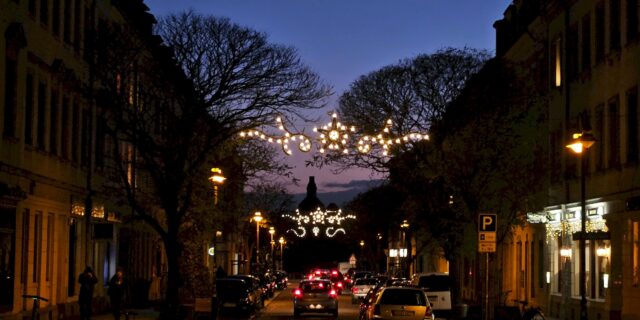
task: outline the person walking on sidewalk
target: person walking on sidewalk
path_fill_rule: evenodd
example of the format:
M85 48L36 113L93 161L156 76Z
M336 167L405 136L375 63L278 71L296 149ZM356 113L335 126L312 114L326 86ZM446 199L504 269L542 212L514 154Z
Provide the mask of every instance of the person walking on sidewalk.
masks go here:
M80 311L80 320L90 320L92 312L92 302L94 287L98 280L94 274L92 268L88 265L83 272L79 276L78 281L80 285L79 299Z
M116 273L109 282L108 294L109 296L113 315L115 320L119 320L122 309L122 305L125 293L125 283L123 273L123 269L119 266Z

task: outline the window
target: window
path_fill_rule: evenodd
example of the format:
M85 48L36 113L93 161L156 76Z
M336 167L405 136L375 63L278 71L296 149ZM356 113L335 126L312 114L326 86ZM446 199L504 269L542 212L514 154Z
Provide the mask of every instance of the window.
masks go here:
M568 48L567 57L567 80L575 80L577 76L579 68L579 60L578 43L579 37L578 30L578 26L579 25L575 24L570 27L569 33L567 35L567 44Z
M605 46L605 33L604 6L602 2L600 2L596 5L595 18L595 47L596 53L595 51L596 64L603 62L604 58Z
M591 25L590 14L586 14L582 19L581 47L581 68L582 72L590 70L591 64Z
M638 93L637 88L635 88L629 91L628 91L626 96L627 114L627 162L632 163L636 163L638 160L639 151L638 140L639 131L638 128Z
M68 291L68 296L75 296L76 278L76 258L77 252L76 248L77 242L77 222L75 218L71 218L69 225L69 232L68 237L69 241L68 246L68 275L67 273L68 281L67 285Z
M64 26L63 33L63 40L67 43L71 43L71 19L72 1L70 0L64 0L64 17L63 22Z
M69 159L69 129L70 105L70 101L68 97L64 97L62 105L61 126L61 154L64 159Z
M604 105L600 105L596 107L595 130L595 134L600 143L594 144L595 150L595 164L597 170L604 170L605 148L604 121Z
M51 154L58 155L58 135L59 129L58 131L59 115L58 117L59 107L58 94L56 91L52 91L51 96L50 122L50 126L49 135L50 141L49 146Z
M49 212L47 219L47 233L46 244L47 248L46 253L46 263L45 268L46 266L45 275L46 281L49 282L51 278L52 270L53 262L52 264L53 254L53 248L54 218L54 214Z
M614 97L609 102L609 157L609 168L618 167L620 164L620 145L619 104L619 97Z
M53 0L52 7L52 31L54 35L54 36L59 37L60 35L60 22L61 24L60 15L60 1L62 0Z
M79 133L80 119L80 108L77 102L74 102L72 115L71 134L71 159L77 163L79 159L79 139L80 131Z
M5 70L4 103L4 120L3 137L15 138L15 127L17 107L17 61L13 56L12 58L8 53L5 60Z
M49 21L48 4L49 0L40 0L40 22L45 26L47 26Z
M38 149L45 150L45 130L46 108L46 83L39 83L38 88L38 99L37 122L37 136L36 134L37 139L36 144Z
M626 6L627 8L626 13L626 33L627 43L633 42L638 40L639 30L639 26L638 21L639 23L638 15L639 5L638 0L627 0Z
M21 265L21 276L20 280L22 285L26 286L28 279L28 275L29 243L30 235L29 237L30 214L30 210L25 208L23 212L22 223L22 242Z
M36 0L29 0L28 3L28 10L29 14L33 19L36 15Z
M34 78L32 74L27 74L26 79L26 88L25 115L24 138L25 144L32 145L33 143L33 126L34 104L35 100L34 83Z
M606 290L609 286L610 266L610 249L611 245L609 240L603 240L599 241L594 241L595 247L592 254L594 258L591 262L594 272L592 280L595 285L593 287L591 293L592 298L604 299L606 295Z
M76 0L74 6L74 40L73 42L75 51L77 52L80 50L81 38L81 32L82 28L80 27L81 25L81 13L82 11L81 0Z
M632 279L632 283L634 287L638 287L640 284L640 222L636 221L631 221L632 238L633 262Z
M609 0L610 8L609 12L610 14L609 20L610 24L609 29L610 42L610 46L611 50L615 50L620 49L621 41L621 25L620 27L621 22L620 18L621 10L621 4L620 0Z
M82 118L81 135L80 140L81 138L81 165L86 166L88 165L90 156L89 152L90 148L89 149L90 137L90 126L89 128L90 117L89 113L86 109L82 109L81 114Z
M40 270L41 262L40 260L42 223L42 213L37 211L34 217L33 242L32 270L33 270L32 278L32 282L39 282L40 278Z
M552 87L559 88L562 84L562 38L560 37L552 42L551 50L552 74L552 79L551 83Z

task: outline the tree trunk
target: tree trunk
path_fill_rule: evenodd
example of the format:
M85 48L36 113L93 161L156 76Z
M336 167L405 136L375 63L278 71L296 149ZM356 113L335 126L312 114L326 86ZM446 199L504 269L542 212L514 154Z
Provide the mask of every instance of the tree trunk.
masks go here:
M179 261L181 252L180 244L177 236L177 232L169 232L164 239L165 250L167 255L168 268L166 300L164 309L162 310L161 319L180 319L180 299L179 295L180 283L180 278Z

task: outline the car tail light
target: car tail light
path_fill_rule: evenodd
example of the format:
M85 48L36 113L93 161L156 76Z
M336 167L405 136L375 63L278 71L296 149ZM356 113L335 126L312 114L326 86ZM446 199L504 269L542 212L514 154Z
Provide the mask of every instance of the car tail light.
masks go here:
M337 271L333 270L335 271L332 271L332 275L337 275L338 274Z
M433 319L433 314L431 306L427 305L425 313L424 319Z
M343 286L342 282L338 282L337 285L337 287L342 288Z
M313 279L313 275L311 273L308 277L309 280L312 280Z
M380 313L380 305L376 304L377 305L374 305L373 313L374 315L378 315L379 317Z
M299 289L295 289L294 292L294 296L299 297L303 296L302 295L302 291Z
M353 293L356 293L360 290L356 287L353 287L352 290Z
M337 295L336 291L332 289L330 292L330 296L334 297L338 296Z
M320 275L321 273L318 269L317 271L316 269L315 274Z

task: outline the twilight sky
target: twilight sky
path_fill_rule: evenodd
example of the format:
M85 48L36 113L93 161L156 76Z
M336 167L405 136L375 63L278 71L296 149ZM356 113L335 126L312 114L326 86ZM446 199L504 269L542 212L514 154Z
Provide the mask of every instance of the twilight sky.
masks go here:
M405 58L410 58L423 53L432 53L444 47L470 47L495 51L495 34L492 23L500 18L512 0L179 0L144 0L154 15L161 16L191 9L199 13L228 17L234 22L268 34L271 42L292 46L297 49L303 61L319 74L326 83L332 86L335 93L332 102L358 77ZM327 169L320 170L304 167L304 160L311 155L297 153L287 161L296 166L294 173L302 182L300 186L291 185L290 192L304 192L308 176L314 175L320 192L341 191L361 184L357 182L374 178L369 171L356 169L335 176ZM323 115L321 122L315 125L321 126L331 119ZM336 106L330 106L326 112L332 111ZM310 132L313 124L305 132Z

